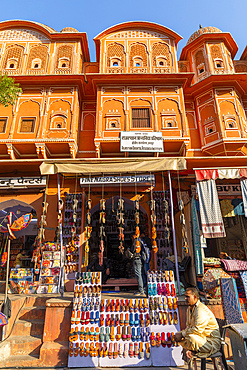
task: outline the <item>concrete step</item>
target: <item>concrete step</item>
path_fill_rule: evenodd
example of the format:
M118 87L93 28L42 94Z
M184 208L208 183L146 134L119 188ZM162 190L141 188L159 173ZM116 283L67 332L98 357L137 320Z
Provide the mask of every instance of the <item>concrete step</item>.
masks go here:
M53 297L41 296L33 295L31 296L27 296L26 299L25 305L29 307L34 306L44 306L46 305L46 301Z
M44 320L45 318L46 306L25 306L21 311L19 317L20 320L34 320L32 319Z
M40 363L39 356L37 355L11 355L8 359L1 361L0 362L0 368L23 368L31 368L40 367Z
M37 336L38 337L26 336L11 336L7 341L6 339L6 344L9 344L10 348L10 356L15 355L39 355L41 344L42 346L42 338Z
M17 320L17 321L14 326L12 333L13 336L42 336L43 334L44 324L44 320L37 319L33 319L31 320Z

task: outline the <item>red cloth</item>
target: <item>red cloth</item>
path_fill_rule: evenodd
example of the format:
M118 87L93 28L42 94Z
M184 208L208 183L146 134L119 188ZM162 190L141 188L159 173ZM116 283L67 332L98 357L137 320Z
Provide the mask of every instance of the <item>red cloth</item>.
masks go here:
M244 169L243 168L239 169L240 178L241 177L247 178L247 169Z
M199 181L213 179L217 179L218 177L218 170L214 170L208 169L210 170L197 170L195 171L196 175L196 180Z

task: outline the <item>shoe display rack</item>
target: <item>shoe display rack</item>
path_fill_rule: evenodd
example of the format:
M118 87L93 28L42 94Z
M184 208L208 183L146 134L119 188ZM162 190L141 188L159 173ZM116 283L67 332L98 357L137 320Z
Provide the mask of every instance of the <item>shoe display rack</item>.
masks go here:
M150 337L151 345L151 350L153 361L153 366L176 366L184 364L181 357L181 348L174 340L174 334L180 330L179 316L174 277L173 271L149 271L147 275L148 281L148 291L150 315L150 327L151 333Z
M170 218L170 194L168 191L162 192L164 191L153 191L153 198L155 202L156 225L156 229L157 235L156 241L158 249L157 256L157 268L162 270L162 265L163 259L169 255L173 255L173 249L172 232Z
M81 226L82 204L82 194L81 193L77 194L66 194L65 201L64 213L63 232L63 242L66 251L64 268L66 274L72 274L71 278L74 278L75 274L78 270L79 254L79 236L81 232Z
M47 243L44 245L44 249L42 253L42 258L38 288L37 289L37 293L59 293L59 280L61 265L61 257L60 246L55 243Z
M109 299L101 300L101 273L95 272L76 273L76 277L71 324L71 331L69 337L69 354L68 367L108 367L131 366L177 366L183 364L181 357L181 347L178 347L174 341L174 333L179 330L179 323L177 307L177 301L172 271L163 276L164 283L159 286L164 289L165 295L159 295L157 291L159 279L159 273L149 274L149 298L131 299ZM167 312L166 317L163 313Z

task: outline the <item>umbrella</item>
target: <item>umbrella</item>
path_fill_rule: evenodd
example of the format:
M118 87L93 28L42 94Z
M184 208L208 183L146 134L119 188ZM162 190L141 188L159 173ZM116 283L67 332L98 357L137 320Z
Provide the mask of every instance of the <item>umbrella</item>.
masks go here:
M230 278L230 276L224 271L220 268L212 268L207 270L203 277L202 282L204 291L208 294L209 294L211 298L221 298L220 282L220 278Z

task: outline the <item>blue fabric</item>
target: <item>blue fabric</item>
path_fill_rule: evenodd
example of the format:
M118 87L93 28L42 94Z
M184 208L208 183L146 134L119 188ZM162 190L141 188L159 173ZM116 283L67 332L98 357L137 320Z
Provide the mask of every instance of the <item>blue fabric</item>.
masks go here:
M133 263L133 266L135 274L137 279L138 285L138 289L140 293L143 293L144 291L143 283L142 268L142 263L141 259L135 259Z
M202 257L202 252L200 236L200 230L197 212L196 203L196 202L193 196L192 199L192 230L193 240L194 252L196 269L196 273L197 275L201 275L204 273L204 269Z
M243 200L241 199L233 199L231 202L234 207L234 211L235 215L245 215L244 211Z
M224 314L227 324L235 324L242 323L244 322L241 311L237 290L235 279L231 278L222 278L220 279L221 287L222 299Z

